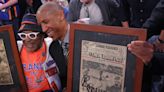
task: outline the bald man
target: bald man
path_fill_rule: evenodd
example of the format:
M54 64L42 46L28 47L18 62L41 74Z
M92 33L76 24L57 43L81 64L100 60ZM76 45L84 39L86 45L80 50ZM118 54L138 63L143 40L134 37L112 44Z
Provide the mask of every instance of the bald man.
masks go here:
M49 51L51 56L52 56L56 63L59 69L59 75L61 79L63 89L64 88L66 87L67 77L67 58L68 52L69 34L69 25L66 20L64 16L64 11L62 7L61 6L54 2L48 2L44 4L38 9L36 16L37 15L38 22L41 26L43 31L44 32L50 37L54 40L50 46L50 47Z

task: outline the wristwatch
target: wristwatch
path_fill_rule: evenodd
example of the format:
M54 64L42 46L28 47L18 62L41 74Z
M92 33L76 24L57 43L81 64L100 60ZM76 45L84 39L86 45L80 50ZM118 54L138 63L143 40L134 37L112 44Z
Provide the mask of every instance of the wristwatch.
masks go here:
M163 39L162 41L158 36L158 40L160 43L164 43Z

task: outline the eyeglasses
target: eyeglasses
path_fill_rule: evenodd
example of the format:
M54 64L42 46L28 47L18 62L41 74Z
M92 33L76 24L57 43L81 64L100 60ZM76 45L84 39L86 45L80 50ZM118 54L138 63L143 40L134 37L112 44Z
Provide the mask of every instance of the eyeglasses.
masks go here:
M36 39L39 33L40 32L32 32L30 33L18 33L19 37L23 40L27 39L27 37L28 35L28 38L33 39L33 40Z

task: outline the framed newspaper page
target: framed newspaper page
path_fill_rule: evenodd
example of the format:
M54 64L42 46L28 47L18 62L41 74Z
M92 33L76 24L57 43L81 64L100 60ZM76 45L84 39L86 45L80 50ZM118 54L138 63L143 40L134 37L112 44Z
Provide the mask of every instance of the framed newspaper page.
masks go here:
M143 62L127 50L127 43L128 45L131 41L138 40L145 40L146 38L146 30L142 29L124 28L121 27L103 26L84 25L80 24L71 24L70 31L70 37L69 58L68 65L67 92L141 92L141 84L143 68Z
M11 25L6 25L8 26L1 26L0 29L0 91L3 92L27 92L25 79L21 62L20 61L19 54L17 48L15 39L13 30Z

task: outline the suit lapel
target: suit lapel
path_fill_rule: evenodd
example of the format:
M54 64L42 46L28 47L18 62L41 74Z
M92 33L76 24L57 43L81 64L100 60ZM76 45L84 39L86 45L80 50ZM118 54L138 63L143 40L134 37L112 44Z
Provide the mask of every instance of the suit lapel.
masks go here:
M67 76L67 61L63 53L63 50L58 40L55 41L53 41L50 46L49 53L50 51L50 54L55 61L58 67L60 73L59 74L63 88L64 87L66 86Z

